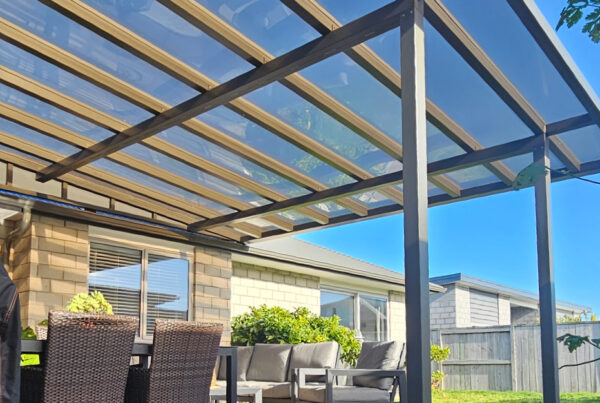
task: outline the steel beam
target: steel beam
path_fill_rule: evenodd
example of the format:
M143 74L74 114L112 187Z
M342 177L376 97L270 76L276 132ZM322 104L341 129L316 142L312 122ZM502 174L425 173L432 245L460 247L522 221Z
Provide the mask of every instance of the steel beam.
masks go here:
M404 261L406 284L406 324L407 358L408 400L415 403L431 403L430 329L427 207L428 205L426 112L424 18L424 0L410 0L410 9L400 17L401 45L401 68L403 93L402 112L402 134L404 153L403 167L404 175Z
M559 403L559 390L556 316L552 247L550 188L551 179L550 170L545 170L544 174L535 182L535 203L537 238L538 272L542 362L543 396L544 403ZM542 145L534 150L534 162L545 167L550 167L548 140L546 138Z
M173 126L180 124L201 114L231 101L336 54L390 30L398 26L400 13L405 9L404 1L396 1L360 18L329 34L316 39L250 71L234 78L204 93L190 99L164 112L152 117L109 138L75 154L56 164L51 165L38 174L38 180L44 182L76 169L156 134Z

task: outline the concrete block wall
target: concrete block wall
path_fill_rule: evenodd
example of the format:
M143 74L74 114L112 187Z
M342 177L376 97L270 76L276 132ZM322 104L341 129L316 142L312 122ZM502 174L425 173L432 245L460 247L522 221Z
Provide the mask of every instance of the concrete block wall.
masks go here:
M320 313L320 289L319 278L275 269L238 262L233 262L233 276L231 285L232 301L232 317L249 311L250 306L258 306L262 304L269 306L280 306L286 309L294 309L298 307L306 307L316 314Z
M394 340L404 342L406 339L406 324L405 317L406 319L405 302L405 295L404 293L389 291L389 307L390 311L389 314L390 340Z
M456 307L455 303L456 299L456 293L455 286L449 286L446 292L432 295L430 297L430 314L431 328L435 329L456 327Z
M48 311L52 309L64 309L70 300L75 294L88 291L89 253L88 225L67 220L37 215L33 215L31 228L14 248L12 259L12 270L11 275L20 293L22 326L34 326L42 320L47 319Z
M194 316L194 320L221 323L224 325L224 331L221 343L223 346L229 344L231 340L231 296L232 276L233 272L231 254L230 252L210 248L196 247L194 253L193 308Z
M472 326L471 317L471 301L469 289L465 287L456 286L454 295L455 299L456 312L455 313L456 323L456 327L468 327Z

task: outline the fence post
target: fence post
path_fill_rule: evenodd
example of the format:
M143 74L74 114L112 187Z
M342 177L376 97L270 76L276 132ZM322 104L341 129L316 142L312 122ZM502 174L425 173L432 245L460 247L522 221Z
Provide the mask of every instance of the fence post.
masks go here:
M517 391L517 361L516 356L517 354L516 349L515 334L515 330L514 326L510 326L510 339L511 359L510 357L511 363L511 375L512 391Z

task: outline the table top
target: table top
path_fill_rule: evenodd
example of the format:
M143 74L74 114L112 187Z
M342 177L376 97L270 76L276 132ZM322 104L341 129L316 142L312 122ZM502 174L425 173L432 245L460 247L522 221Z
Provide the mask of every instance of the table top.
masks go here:
M254 395L262 391L263 390L259 387L238 387L237 390L238 395ZM221 396L225 396L226 391L226 387L217 387L215 388L211 388L210 391L210 396L216 397Z

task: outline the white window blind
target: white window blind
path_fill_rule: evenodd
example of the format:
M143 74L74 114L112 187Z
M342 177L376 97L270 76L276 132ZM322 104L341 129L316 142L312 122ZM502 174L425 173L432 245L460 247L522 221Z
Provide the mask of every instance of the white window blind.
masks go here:
M189 265L188 260L162 256L154 254L149 254L148 259L147 289L147 334L152 334L154 326L154 322L156 318L160 318L188 320L188 277Z
M89 291L100 291L111 305L115 314L127 315L139 317L140 313L141 282L142 266L142 252L138 250L93 243L90 248L89 277Z

